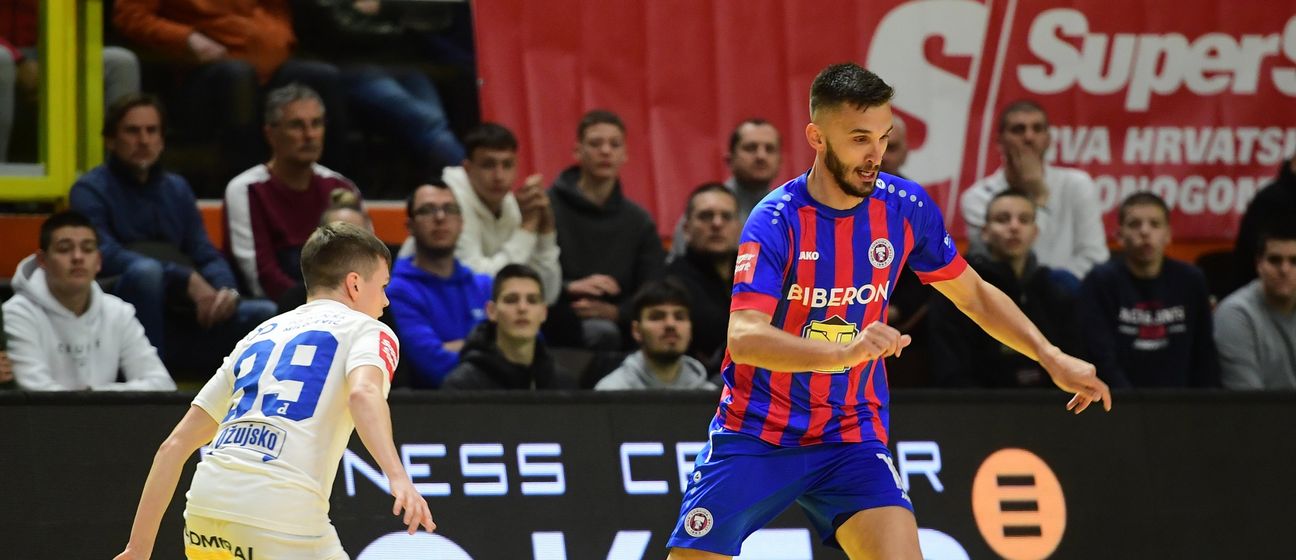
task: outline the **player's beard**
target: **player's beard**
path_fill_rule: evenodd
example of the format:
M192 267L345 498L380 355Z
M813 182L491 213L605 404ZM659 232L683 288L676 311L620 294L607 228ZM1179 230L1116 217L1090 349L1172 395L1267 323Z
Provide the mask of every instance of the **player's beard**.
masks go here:
M848 180L846 166L836 155L830 143L825 139L826 152L825 159L825 165L828 170L835 180L839 188L848 196L863 198L869 197L875 188L874 183L870 182L861 189L856 187ZM851 171L876 172L881 164L868 168L857 168Z

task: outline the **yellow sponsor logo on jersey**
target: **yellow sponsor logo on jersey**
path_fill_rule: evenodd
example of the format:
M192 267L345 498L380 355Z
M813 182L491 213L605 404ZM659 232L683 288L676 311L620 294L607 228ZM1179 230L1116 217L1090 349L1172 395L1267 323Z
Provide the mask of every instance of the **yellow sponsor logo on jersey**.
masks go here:
M843 345L849 344L859 332L858 326L845 320L839 316L835 315L823 321L812 321L803 328L802 336L807 339L831 342ZM834 370L813 370L820 373L845 373L849 368L842 368Z

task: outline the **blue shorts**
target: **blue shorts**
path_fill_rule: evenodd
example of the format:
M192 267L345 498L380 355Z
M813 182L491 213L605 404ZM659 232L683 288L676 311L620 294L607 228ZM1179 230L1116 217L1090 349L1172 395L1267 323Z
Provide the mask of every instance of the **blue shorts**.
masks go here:
M835 539L835 530L858 511L885 506L900 506L912 511L912 505L893 466L890 452L880 443L827 443L803 447L777 447L749 435L723 430L713 433L699 455L682 503L680 517L667 546L694 549L732 556L739 555L744 539L765 525L795 501L806 513L824 544L840 548Z

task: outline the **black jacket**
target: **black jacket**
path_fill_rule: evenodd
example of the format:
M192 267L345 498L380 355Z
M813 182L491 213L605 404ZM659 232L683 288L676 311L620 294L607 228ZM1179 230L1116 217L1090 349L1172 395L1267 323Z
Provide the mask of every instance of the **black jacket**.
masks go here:
M473 329L465 340L460 362L444 380L441 389L446 390L518 390L541 389L569 389L575 386L566 386L564 379L556 374L554 361L543 341L537 341L533 360L531 366L524 366L508 361L502 353L496 343L496 324L486 320Z
M688 354L702 363L712 375L719 372L726 344L732 289L732 279L723 278L716 270L716 259L722 259L728 270L733 270L736 262L736 252L720 256L698 253L688 249L685 254L671 262L666 268L666 276L677 279L689 290L691 309L692 337Z
M1290 161L1284 161L1275 180L1259 191L1248 207L1239 226L1234 253L1234 268L1232 288L1230 292L1245 285L1257 277L1255 258L1257 258L1256 244L1261 233L1278 228L1286 228L1285 234L1291 231L1291 224L1296 214L1296 174L1292 173Z

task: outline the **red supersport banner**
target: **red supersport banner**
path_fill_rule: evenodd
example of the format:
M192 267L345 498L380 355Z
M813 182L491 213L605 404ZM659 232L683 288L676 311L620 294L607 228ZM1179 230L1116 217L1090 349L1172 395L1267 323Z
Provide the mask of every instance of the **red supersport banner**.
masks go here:
M519 133L523 172L540 171L549 179L572 162L577 120L589 108L616 110L627 123L630 160L622 174L626 194L655 214L661 232L668 232L682 211L687 193L699 183L728 177L723 159L734 124L753 115L771 120L783 133L783 178L808 170L814 158L804 139L810 81L825 64L850 60L870 68L897 89L894 108L909 123L911 154L901 172L925 185L942 207L955 236L964 237L957 201L963 189L999 168L996 111L1011 101L1029 97L1047 108L1053 132L1052 164L1083 169L1093 176L1111 235L1118 202L1133 190L1153 190L1171 203L1176 239L1202 241L1230 240L1250 198L1276 175L1282 161L1296 152L1296 0L1221 2L1217 0L923 0L919 1L667 0L612 2L585 0L475 0L475 9L483 115Z

